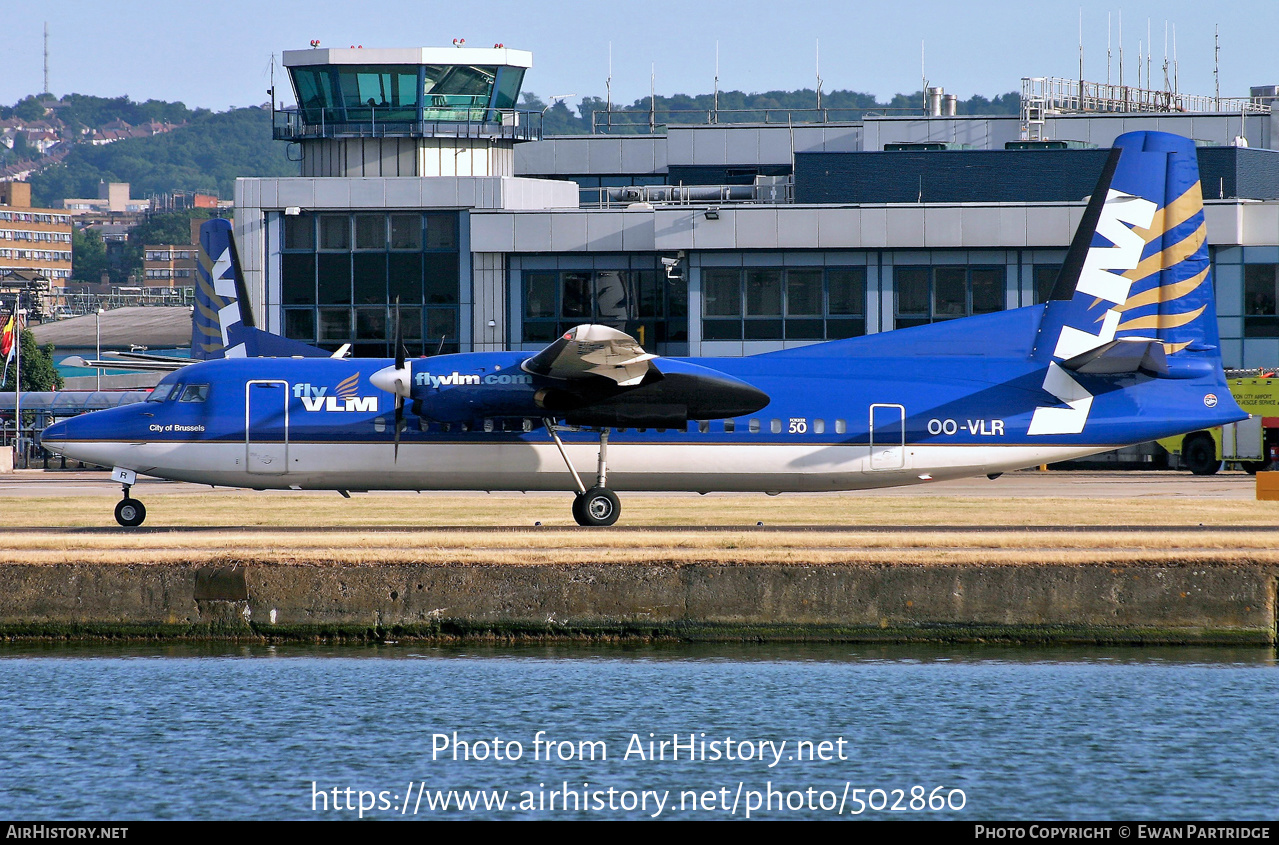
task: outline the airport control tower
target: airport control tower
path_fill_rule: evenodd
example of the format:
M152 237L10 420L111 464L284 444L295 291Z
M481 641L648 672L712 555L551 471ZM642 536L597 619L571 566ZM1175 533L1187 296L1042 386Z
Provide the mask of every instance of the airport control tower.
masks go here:
M296 106L276 108L288 95L273 96L273 138L288 143L288 157L299 164L298 176L237 179L235 229L251 303L264 329L331 350L349 344L357 356L388 357L398 330L411 354L498 349L506 344L507 267L505 253L472 250L473 212L577 208L578 188L572 181L516 177L514 145L541 139L541 111L519 111L515 107L532 54L499 46L488 49L437 47L286 50L282 56L296 96Z
M515 110L525 72L532 65L532 53L497 46L493 48L319 49L284 51L283 58L296 94L297 109L275 112L273 138L298 143L292 157L300 160L302 177L372 177L513 176L514 143L541 139L540 113Z

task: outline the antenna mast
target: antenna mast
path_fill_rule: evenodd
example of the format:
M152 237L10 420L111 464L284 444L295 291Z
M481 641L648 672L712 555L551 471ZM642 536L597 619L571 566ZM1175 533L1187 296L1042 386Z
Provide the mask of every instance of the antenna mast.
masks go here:
M1079 8L1079 34L1078 38L1079 60L1079 107L1082 111L1083 105L1084 77L1083 67L1084 53L1082 41L1082 7Z
M50 93L49 78L49 30L47 20L44 24L43 44L44 48L43 89L45 94Z
M815 57L816 92L817 108L820 113L821 107L821 97L822 79L820 75L820 38L816 39Z
M1219 25L1214 24L1214 76L1216 107L1220 111L1219 62L1219 55L1220 51L1219 42Z

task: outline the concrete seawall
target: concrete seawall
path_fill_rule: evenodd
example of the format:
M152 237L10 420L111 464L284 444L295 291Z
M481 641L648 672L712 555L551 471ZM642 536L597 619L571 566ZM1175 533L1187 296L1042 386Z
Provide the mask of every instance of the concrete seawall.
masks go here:
M986 565L733 565L681 564L607 565L258 564L253 562L219 567L172 564L0 564L0 637L260 638L264 639L649 638L683 640L975 641L986 640L1038 642L1275 644L1278 568L1260 564Z

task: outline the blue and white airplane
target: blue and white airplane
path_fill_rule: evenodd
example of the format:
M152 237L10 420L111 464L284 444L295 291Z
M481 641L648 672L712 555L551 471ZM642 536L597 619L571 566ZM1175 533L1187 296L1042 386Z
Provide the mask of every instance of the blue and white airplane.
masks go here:
M115 512L121 525L140 525L146 509L128 493L138 474L220 486L349 492L387 489L576 491L572 514L581 525L611 525L621 512L615 491L832 491L900 486L1003 472L1073 458L1243 419L1223 377L1195 149L1191 140L1162 133L1134 131L1119 138L1089 203L1049 301L1040 305L743 358L658 358L621 331L602 325L579 325L542 351L464 353L417 359L343 359L310 347L266 354L315 357L239 357L265 333L232 324L210 344L227 348L229 357L197 363L167 375L146 403L101 411L53 424L43 434L44 447L77 460L113 467L125 493ZM210 243L211 280L219 293L234 288L236 271L227 244ZM594 476L584 479L576 467L593 462Z

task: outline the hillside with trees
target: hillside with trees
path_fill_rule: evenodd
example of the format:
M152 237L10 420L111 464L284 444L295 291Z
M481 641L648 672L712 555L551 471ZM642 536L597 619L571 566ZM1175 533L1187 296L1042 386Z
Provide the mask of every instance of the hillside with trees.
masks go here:
M295 176L298 172L298 164L287 160L286 144L271 140L270 110L258 108L244 108L218 113L194 113L185 125L151 137L127 139L104 145L76 144L61 161L30 175L34 204L50 208L66 197L95 197L99 181L131 183L131 194L140 197L177 191L190 191L213 194L225 199L232 199L236 177Z
M36 206L55 207L67 197L96 197L99 182L130 182L135 198L178 191L209 193L230 200L236 177L273 177L297 175L298 163L287 160L287 144L271 140L271 110L255 106L218 112L155 100L137 102L127 97L105 98L70 93L56 99L49 95L27 96L11 106L0 106L0 177L29 179ZM754 92L724 91L718 94L718 122L809 122L818 118L816 90ZM712 122L717 98L712 94L678 94L613 105L612 132L647 132L651 120L656 124ZM923 93L899 94L881 103L873 95L847 90L823 91L820 101L826 120L858 120L868 113L920 113ZM525 92L519 107L542 112L545 135L580 134L592 132L592 113L608 108L605 99L588 95L572 108L560 99L549 105L533 92ZM989 99L978 95L957 102L958 114L1018 114L1020 97L1012 92Z

